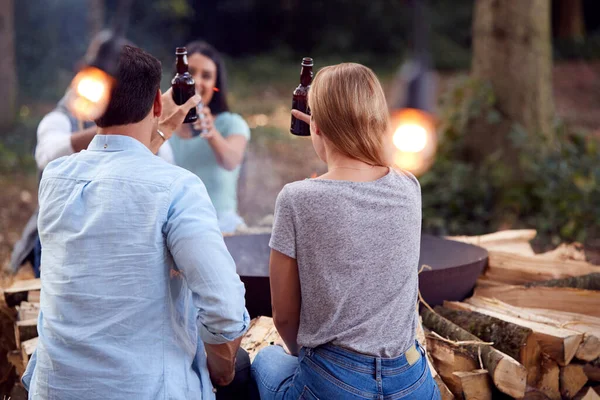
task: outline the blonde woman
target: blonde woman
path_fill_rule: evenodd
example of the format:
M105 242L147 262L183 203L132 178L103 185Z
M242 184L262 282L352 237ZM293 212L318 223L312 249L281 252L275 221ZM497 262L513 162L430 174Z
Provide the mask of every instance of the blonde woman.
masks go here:
M294 111L294 115L310 124L313 146L320 159L327 163L329 172L317 178L287 184L278 196L271 242L270 276L274 322L291 355L278 346L267 347L258 354L251 369L262 399L439 399L439 392L429 372L423 350L415 341L416 313L421 226L421 199L419 182L411 174L391 169L387 153L390 143L387 105L381 85L371 69L358 64L347 63L323 68L315 77L309 97L310 116Z

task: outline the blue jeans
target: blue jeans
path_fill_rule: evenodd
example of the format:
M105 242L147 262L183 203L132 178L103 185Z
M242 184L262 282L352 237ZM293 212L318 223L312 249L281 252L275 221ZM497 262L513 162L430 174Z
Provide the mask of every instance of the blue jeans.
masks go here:
M335 399L362 399L385 400L410 399L419 400L441 400L439 390L430 373L422 348L419 346L421 357L411 365L404 355L392 359L366 356L328 344L314 348L302 348L298 357L287 355L280 346L269 346L260 351L252 365L252 375L256 382L262 400Z

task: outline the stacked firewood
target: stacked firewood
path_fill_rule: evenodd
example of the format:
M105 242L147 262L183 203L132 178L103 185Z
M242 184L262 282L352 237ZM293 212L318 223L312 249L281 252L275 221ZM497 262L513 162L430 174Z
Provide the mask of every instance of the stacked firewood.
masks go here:
M447 302L434 308L423 305L421 313L429 355L443 383L455 397L467 399L488 399L506 396L529 399L600 399L600 267L587 263L581 252L575 247L563 246L551 252L535 255L528 243L535 235L535 231L506 231L479 237L463 237L455 239L486 247L489 253L489 264L477 284L473 296L462 302Z
M10 287L4 290L4 295L7 306L16 309L17 319L14 324L14 330L16 349L8 353L8 359L15 368L19 377L23 374L31 356L37 345L37 323L40 307L40 297L41 283L39 279L17 281Z

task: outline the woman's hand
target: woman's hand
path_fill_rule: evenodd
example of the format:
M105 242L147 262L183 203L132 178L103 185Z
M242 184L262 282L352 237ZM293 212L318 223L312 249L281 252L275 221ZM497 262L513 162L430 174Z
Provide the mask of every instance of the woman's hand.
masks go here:
M194 129L205 133L201 133L200 136L201 137L208 140L215 138L216 135L219 135L219 133L214 126L214 117L211 112L210 108L204 107L202 111L204 118L199 118L193 125Z
M291 112L294 117L310 125L311 120L311 116L300 111L293 108Z

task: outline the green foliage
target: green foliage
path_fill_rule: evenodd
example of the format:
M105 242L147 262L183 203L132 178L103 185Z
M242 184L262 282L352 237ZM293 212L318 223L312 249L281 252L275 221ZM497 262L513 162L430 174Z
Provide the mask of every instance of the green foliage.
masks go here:
M464 138L468 135L469 121L475 118L486 118L489 124L500 123L504 118L495 107L496 101L491 88L488 84L468 79L461 79L442 99L442 118L441 137L436 161L431 170L421 177L423 204L424 231L442 235L451 234L480 234L506 227L534 227L546 242L556 244L562 241L587 241L599 237L600 217L600 168L600 142L596 139L571 132L565 125L559 125L553 137L525 131L517 125L513 126L509 134L514 150L518 152L518 169L521 175L515 179L513 166L507 165L499 150L477 165L468 159Z

